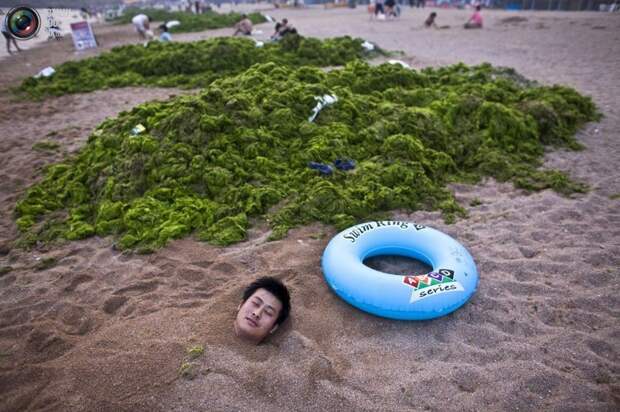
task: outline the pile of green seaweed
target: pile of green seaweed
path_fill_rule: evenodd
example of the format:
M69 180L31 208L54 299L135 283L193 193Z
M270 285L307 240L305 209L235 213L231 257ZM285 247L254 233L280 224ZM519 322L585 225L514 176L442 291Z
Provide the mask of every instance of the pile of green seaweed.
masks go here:
M583 123L599 117L591 100L564 86L533 87L514 80L511 72L484 65L472 67L461 65L416 71L388 64L373 67L359 60L329 73L313 67L290 68L273 63L256 65L238 76L217 80L198 95L179 97L169 101L143 104L99 125L84 148L73 158L50 167L42 181L29 189L16 208L17 222L27 243L61 238L79 239L95 235L117 235L119 247L147 251L164 245L169 240L195 233L199 239L222 245L243 241L252 218L264 218L273 229L272 238L283 237L291 227L317 221L343 228L365 219L382 217L389 210L441 210L448 221L464 213L445 184L455 181L474 182L487 175L527 189L551 188L565 194L585 189L558 170L539 170L545 145L580 148L573 135ZM357 164L353 170L324 175L308 167L309 162L333 163L335 159L353 159ZM335 94L339 101L322 109L313 122L308 121L318 95ZM131 132L139 124L146 129L141 133Z
M147 47L140 45L130 45L118 47L94 57L78 61L66 62L56 67L54 75L49 77L29 78L23 81L16 91L37 98L92 91L107 88L134 86L182 87L187 88L203 87L220 77L239 73L257 63L275 62L279 65L296 67L301 65L320 66L339 66L356 59L375 57L386 53L379 48L369 52L362 46L363 40L346 36L322 40L289 34L280 41L267 43L262 47L257 47L255 42L246 38L223 37L194 42L149 43Z
M131 23L133 17L138 14L144 14L151 17L152 21L163 22L177 20L180 24L171 28L169 32L193 32L227 27L231 27L242 18L240 13L232 12L225 14L221 14L214 11L207 11L201 14L197 14L179 11L175 12L157 9L149 9L129 8L124 11L123 15L113 21L116 23L121 24ZM261 13L256 12L247 14L253 24L265 23L267 20Z

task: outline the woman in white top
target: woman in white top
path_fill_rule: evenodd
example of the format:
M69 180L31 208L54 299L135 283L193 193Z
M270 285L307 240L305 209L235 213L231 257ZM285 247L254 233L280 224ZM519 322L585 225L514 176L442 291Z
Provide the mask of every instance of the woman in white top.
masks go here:
M151 40L154 34L150 30L150 25L151 17L144 14L138 14L132 18L132 22L136 30L139 35L141 40Z

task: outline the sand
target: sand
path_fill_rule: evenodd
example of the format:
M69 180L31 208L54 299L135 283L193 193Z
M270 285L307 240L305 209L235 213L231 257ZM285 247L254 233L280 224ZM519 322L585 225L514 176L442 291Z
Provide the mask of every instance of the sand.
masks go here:
M592 188L587 194L567 198L550 191L528 194L490 180L474 186L454 185L452 189L470 216L446 226L437 212L393 212L394 218L411 220L442 230L459 240L473 254L481 276L478 291L465 306L444 318L423 322L405 322L382 319L360 312L333 295L322 278L320 256L335 229L318 224L295 229L283 240L267 243L268 227L257 223L247 241L227 248L209 246L189 238L177 241L149 256L123 254L113 249L113 238L95 238L27 252L11 246L18 233L12 218L14 203L41 175L41 168L80 148L98 122L143 102L183 92L177 90L129 88L49 99L42 103L15 101L4 91L0 99L0 267L11 267L0 272L0 411L44 410L61 411L165 411L416 410L453 411L514 410L609 411L620 409L620 307L618 298L620 258L620 69L620 15L597 13L484 11L486 29L469 31L459 28L470 12L439 9L438 24L452 26L444 30L424 30L419 27L429 11L405 9L400 21L369 21L364 8L326 10L319 8L272 10L273 17L288 17L302 34L323 37L347 34L363 37L386 48L405 51L402 59L416 67L464 62L511 66L528 77L546 84L567 84L592 97L606 117L585 127L577 136L585 151L549 151L544 166L563 169ZM236 340L230 327L245 283L267 273L284 280L292 290L292 318L264 344L254 347ZM67 39L2 60L0 83L2 89L46 66L90 55L113 45L136 41L130 27L96 26L103 45L100 50L76 55ZM43 137L59 143L63 151L50 154L31 149ZM231 33L229 29L175 36L187 40ZM200 344L205 352L190 362L186 351ZM407 270L405 262L376 263ZM184 362L190 365L184 377L178 372ZM272 25L260 25L266 38Z

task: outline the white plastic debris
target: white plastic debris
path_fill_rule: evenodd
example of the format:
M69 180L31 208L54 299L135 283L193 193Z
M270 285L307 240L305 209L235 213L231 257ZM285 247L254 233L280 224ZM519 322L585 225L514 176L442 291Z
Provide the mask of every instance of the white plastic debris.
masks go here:
M131 130L131 134L133 135L137 135L142 133L147 130L146 129L142 124L138 124Z
M260 48L261 47L265 46L264 45L264 42L260 41L256 40L258 41L255 41L255 46Z
M55 69L53 67L49 67L49 66L40 71L39 73L34 76L34 78L46 77L50 77L51 76L55 73Z
M263 15L268 22L273 23L275 22L275 19L272 17L266 14L263 14Z
M400 65L405 68L408 69L412 68L410 66L410 65L400 60L388 60L388 62L389 64Z
M371 51L375 49L375 48L374 44L365 40L361 45L362 47L368 51Z
M333 104L338 101L337 95L329 95L327 94L322 96L315 96L315 100L317 100L317 105L313 109L313 114L308 118L309 122L313 122L320 111L325 107Z
M173 21L169 21L166 23L166 27L169 29L176 26L180 25L180 21L176 20L171 20Z

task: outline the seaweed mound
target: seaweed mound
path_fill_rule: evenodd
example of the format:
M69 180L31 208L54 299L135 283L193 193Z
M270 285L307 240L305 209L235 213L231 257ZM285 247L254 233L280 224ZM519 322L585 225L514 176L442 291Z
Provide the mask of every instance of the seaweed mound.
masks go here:
M117 235L119 247L147 251L161 246L171 239L195 233L199 239L222 245L243 241L252 218L264 218L273 229L272 238L283 237L291 227L317 221L343 228L393 209L439 209L448 221L464 213L445 185L451 181L475 181L484 176L513 181L517 186L532 189L550 188L567 193L584 189L559 171L538 171L545 144L579 148L573 135L584 122L598 118L593 101L564 86L532 87L515 82L510 74L487 65L468 67L464 65L416 71L389 64L373 67L356 60L343 69L326 72L313 67L290 68L271 63L256 65L240 75L216 81L198 95L144 104L102 123L76 157L50 167L42 181L32 187L16 206L17 223L28 242L58 238L79 239L94 235ZM325 176L308 167L309 162L333 163L336 158L354 159L357 168ZM337 94L337 102L323 109L312 123L308 119L318 95ZM142 125L145 131L136 133L135 125Z
M66 62L55 68L56 72L51 77L29 78L24 80L17 90L35 98L85 92L108 88L134 86L149 86L195 88L204 87L219 77L240 73L254 64L272 62L285 66L339 66L356 59L370 58L384 52L378 48L371 53L362 47L363 39L353 39L347 36L322 40L290 35L278 42L267 43L262 47L256 47L255 42L247 38L223 37L194 42L150 42L146 48L141 45L127 45L114 48L110 51L88 59Z
M193 32L227 27L231 27L237 22L241 20L241 14L236 12L232 12L225 14L221 14L214 11L207 11L201 14L197 14L179 11L175 12L157 9L149 9L129 8L124 11L123 15L113 21L118 24L124 24L131 23L133 17L138 14L146 14L154 21L170 21L177 20L180 24L171 28L169 32ZM256 12L247 14L253 24L265 23L267 20L261 13Z

